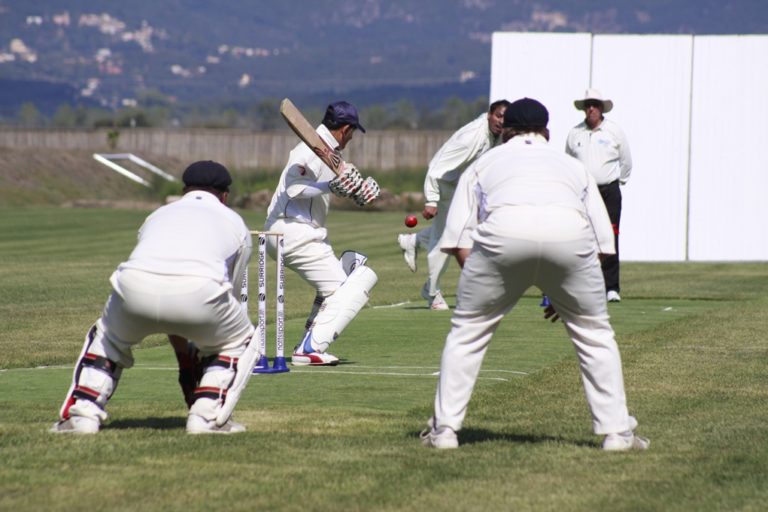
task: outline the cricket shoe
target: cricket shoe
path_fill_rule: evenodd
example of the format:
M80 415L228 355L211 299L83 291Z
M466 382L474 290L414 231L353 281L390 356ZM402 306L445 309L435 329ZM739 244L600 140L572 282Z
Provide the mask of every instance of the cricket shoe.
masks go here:
M317 351L311 346L311 331L306 334L304 339L295 347L292 356L291 361L294 366L334 366L338 364L339 360L337 357L331 354Z
M648 449L650 445L650 441L646 438L638 436L633 432L637 426L637 422L635 418L630 415L630 430L623 432L610 434L606 435L601 448L606 451L619 451L642 450Z
M606 295L606 298L608 302L621 302L621 298L618 292L614 290L609 290Z
M420 438L423 446L438 449L455 449L459 446L456 432L452 429L448 427L442 427L438 429L434 429L434 418L430 418L428 422L428 428L420 433Z
M411 272L417 272L417 265L418 243L416 234L398 234L398 243L402 251L404 259Z
M190 414L187 421L186 430L188 434L228 434L241 433L246 431L246 428L241 424L230 419L223 425L221 427L217 426L215 420L208 420L196 414Z
M99 432L100 425L98 420L91 418L80 416L72 416L68 419L59 421L53 425L49 432L56 433L89 434L95 434Z
M437 292L437 294L433 297L431 297L430 304L430 310L449 310L449 306L442 296L441 292Z
M440 291L439 291L433 296L429 296L429 280L426 281L421 291L421 295L424 299L428 301L429 309L439 311L450 309L447 303L444 299Z

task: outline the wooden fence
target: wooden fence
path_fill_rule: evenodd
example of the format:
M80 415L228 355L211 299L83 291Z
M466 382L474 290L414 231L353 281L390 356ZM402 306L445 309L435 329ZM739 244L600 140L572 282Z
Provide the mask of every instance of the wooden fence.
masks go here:
M234 169L279 169L283 167L290 151L300 140L291 132L254 132L239 130L188 130L124 129L119 132L116 146L112 149L108 143L108 131L34 130L7 129L0 131L0 148L32 148L66 150L84 150L102 153L132 153L151 161L153 155L162 155L179 158L185 161L209 159L221 162ZM359 168L381 171L408 168L425 169L432 156L450 136L452 132L440 131L370 131L366 134L358 133L344 152L345 159L356 164Z

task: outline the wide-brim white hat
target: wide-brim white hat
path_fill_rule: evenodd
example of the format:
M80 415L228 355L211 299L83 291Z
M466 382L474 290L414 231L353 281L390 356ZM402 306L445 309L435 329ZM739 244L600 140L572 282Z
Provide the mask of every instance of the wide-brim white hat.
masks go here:
M604 106L603 113L607 113L611 111L613 107L613 102L609 99L604 98L601 92L596 89L590 88L586 90L586 91L583 99L578 99L574 101L574 106L579 110L584 110L584 105L587 100L594 100L602 102Z

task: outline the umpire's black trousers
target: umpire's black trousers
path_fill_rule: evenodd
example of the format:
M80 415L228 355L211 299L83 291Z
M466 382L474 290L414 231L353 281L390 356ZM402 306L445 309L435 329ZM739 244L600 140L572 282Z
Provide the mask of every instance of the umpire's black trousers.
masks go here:
M606 287L606 291L620 291L619 277L620 273L619 256L619 229L622 205L622 195L620 189L619 181L617 180L607 184L598 186L601 195L605 205L615 234L616 254L606 257L602 262L602 269Z

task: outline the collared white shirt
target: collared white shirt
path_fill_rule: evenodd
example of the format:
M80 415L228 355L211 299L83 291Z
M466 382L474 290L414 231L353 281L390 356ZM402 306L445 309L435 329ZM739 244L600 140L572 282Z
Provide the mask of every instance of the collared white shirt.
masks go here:
M474 215L478 225L472 234L473 240L480 240L486 235L504 228L503 211L506 207L523 206L564 208L576 211L590 222L600 253L615 254L614 235L609 218L595 181L580 162L550 147L544 137L536 134L526 134L514 137L505 144L492 149L475 161L467 170L470 176L460 181L448 216L446 229L460 230L474 219L461 218L451 212L467 212L466 215ZM502 220L487 221L498 211L502 211ZM474 192L460 189L473 186Z
M298 197L307 186L314 183L330 181L337 176L332 171L304 142L300 142L290 153L288 161L282 173L277 187L267 211L267 225L271 224L276 220L281 218L290 219L309 224L315 227L324 227L329 209L331 197L329 192L314 195L310 197ZM338 152L338 143L326 126L321 124L315 129L321 138L333 149Z
M584 121L570 130L566 143L566 153L581 161L599 185L605 185L617 180L623 185L628 181L632 167L631 153L625 134L617 124L608 119L604 118L599 126L594 130L590 129Z
M497 139L489 129L487 113L483 113L474 120L456 131L443 145L433 157L429 165L424 185L425 204L436 207L437 201L450 198L440 198L440 182L455 184L466 167L476 158L493 147Z
M251 235L242 217L233 210L221 203L217 197L206 191L190 191L176 202L160 207L147 217L138 234L138 243L126 261L120 264L118 270L135 269L157 274L205 277L221 283L231 282L234 265L237 258L247 247L250 254Z

